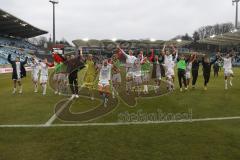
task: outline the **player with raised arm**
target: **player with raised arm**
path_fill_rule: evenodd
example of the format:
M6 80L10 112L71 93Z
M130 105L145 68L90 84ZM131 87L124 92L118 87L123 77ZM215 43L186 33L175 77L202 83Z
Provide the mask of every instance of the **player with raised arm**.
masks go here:
M187 88L189 88L190 83L191 79L191 75L192 65L193 63L196 59L196 53L195 53L191 55L190 56L190 57L187 62L186 71L186 78Z
M48 67L53 67L54 65L53 63L49 63L47 59L46 58L41 62L40 63L41 70L40 75L40 84L42 87L43 93L41 94L46 95L47 86L48 78Z
M202 58L202 62L201 62L203 67L203 71L204 83L204 90L207 90L207 86L209 82L210 78L212 65L218 60L219 55L217 54L215 59L211 61L209 60L211 59L204 54Z
M225 86L225 90L228 90L228 80L231 87L232 85L233 87L232 79L233 81L234 74L232 68L232 59L233 55L229 53L224 57L221 57L222 60L223 58L223 66L224 72Z
M67 60L63 62L67 65L66 71L68 74L69 85L72 93L72 95L70 99L71 100L75 98L79 98L78 91L79 93L78 82L78 72L85 67L84 61L82 53L82 50L80 50L78 54L79 55L73 55Z
M113 98L115 98L115 94L118 94L117 90L120 86L122 81L121 78L120 62L118 58L118 54L114 54L112 57L112 84L113 82L112 94Z
M34 92L37 93L38 91L38 81L39 77L40 65L39 61L37 60L35 56L33 56L32 59L31 69L32 69L31 75L32 77L32 81L34 85Z
M99 77L98 89L101 96L102 96L104 104L104 107L107 107L108 99L110 95L110 87L111 75L112 65L108 63L108 61L106 58L104 61L103 59L103 64L100 70Z
M88 88L91 98L91 100L94 100L94 96L93 91L95 79L96 79L97 67L94 61L93 60L93 55L91 54L90 53L87 57L87 58L85 62L86 66L87 66L87 70L84 78L84 85Z
M175 78L175 74L174 69L175 68L178 56L178 53L174 48L173 53L175 54L173 57L173 55L168 52L170 51L165 51L165 44L162 51L163 57L164 55L164 59L165 73L168 86L167 87L169 91L173 91L175 88L174 82Z
M129 50L128 54L118 46L118 48L121 52L126 58L126 65L125 63L126 71L126 91L129 96L131 89L132 91L133 75L133 67L134 63L137 58L133 55L133 51L131 50Z
M60 63L59 75L58 76L59 85L58 94L61 95L65 93L67 93L68 83L68 79L67 66L64 62L70 59L70 56L68 56L64 55L63 58L63 62Z
M201 59L198 58L198 55L196 55L196 57L194 61L192 63L192 88L195 89L197 80L198 78L199 72L199 68L201 61L202 63Z
M60 85L61 81L59 76L60 76L61 69L62 65L62 63L64 60L63 56L57 53L58 52L54 52L53 51L52 56L54 60L54 65L55 67L53 79L54 83L55 87L54 85L55 94L59 94L60 92Z
M180 90L181 93L183 91L182 87L182 83L184 84L185 90L189 89L187 88L186 75L187 61L184 55L181 55L177 61L178 78Z
M21 81L22 83L22 78L26 77L26 71L24 66L27 62L28 58L27 56L23 62L21 62L19 57L16 57L14 62L12 59L11 54L9 54L8 57L8 61L11 65L13 69L12 75L12 79L14 84L13 94L15 94L17 90L17 82L18 84L20 89L19 90L19 94L22 94L23 90L22 84Z
M141 90L140 85L141 87L142 81L142 77L141 68L141 64L140 59L136 59L133 65L133 72L134 88L135 92L137 92L138 96L140 96Z
M141 62L141 70L143 85L144 85L143 92L144 94L148 94L149 93L148 88L148 86L150 78L150 74L151 64L148 59L147 57L144 57L142 61Z
M154 86L155 93L158 93L160 90L160 86L162 78L161 67L161 65L164 61L164 56L160 55L160 59L158 55L156 55L154 56L153 54L154 59L152 61L153 65L152 74L152 79L156 80L155 81L156 86Z

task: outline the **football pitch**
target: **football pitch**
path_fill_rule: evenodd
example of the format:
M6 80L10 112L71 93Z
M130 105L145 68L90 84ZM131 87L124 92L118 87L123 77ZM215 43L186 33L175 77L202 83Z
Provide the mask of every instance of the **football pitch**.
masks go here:
M107 114L94 118L87 122L86 121L72 122L63 121L54 116L54 109L57 103L68 99L64 96L56 96L49 86L48 91L46 96L42 96L41 93L33 93L33 87L29 74L27 78L23 80L24 87L22 95L12 95L12 83L10 74L0 74L0 160L17 160L21 159L28 160L33 159L38 160L53 159L51 160L72 159L82 159L86 160L99 159L109 160L118 159L156 159L173 160L186 159L201 160L205 159L214 160L230 160L239 159L240 155L239 149L240 145L240 68L234 68L235 77L232 86L225 92L224 87L223 72L221 71L219 77L214 78L212 74L207 92L203 90L203 81L201 73L197 84L197 88L193 90L191 89L182 93L177 88L175 92L171 93L165 93L157 97L138 98L134 107L125 102L134 99L123 94L117 101L117 105ZM141 113L146 115L150 115L159 112L163 113L180 114L186 113L191 115L188 120L173 121L169 120L163 121L131 121L127 116ZM92 101L88 98L82 96L71 104L71 111L76 112L84 112L93 109L102 103L98 100ZM126 119L122 119L123 114Z

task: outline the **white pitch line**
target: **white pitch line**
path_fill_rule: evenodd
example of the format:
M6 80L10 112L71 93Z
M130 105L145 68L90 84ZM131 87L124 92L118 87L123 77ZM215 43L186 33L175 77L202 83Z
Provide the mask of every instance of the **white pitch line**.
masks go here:
M56 113L43 125L48 127L51 126L53 122L57 119L57 114L60 114L63 110L64 109L65 109L68 104L74 99L72 98L71 98L66 102L65 103L57 112L58 113Z
M188 120L170 121L155 121L137 122L122 122L104 123L88 123L70 124L54 124L50 125L42 124L36 125L38 124L22 125L0 125L0 128L45 128L62 127L77 127L94 126L120 126L135 125L139 125L156 124L161 124L178 123L187 123L200 122L217 121L232 120L236 120L240 119L240 116L236 117L226 117L210 118L192 119Z

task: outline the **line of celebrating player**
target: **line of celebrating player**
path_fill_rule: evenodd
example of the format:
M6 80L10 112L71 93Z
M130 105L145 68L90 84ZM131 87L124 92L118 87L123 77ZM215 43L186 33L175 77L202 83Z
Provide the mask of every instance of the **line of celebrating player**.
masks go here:
M207 90L207 86L209 82L212 65L218 60L223 60L224 66L223 64L225 79L225 89L228 89L228 84L232 85L233 74L232 67L232 56L229 52L225 57L222 57L219 52L212 61L207 55L194 53L190 55L178 54L177 48L172 45L168 46L164 46L160 54L155 54L153 49L150 56L145 56L142 50L136 57L131 49L126 53L122 48L118 47L117 49L117 53L113 55L110 59L107 58L100 61L94 59L93 55L83 56L81 48L78 55L67 56L63 56L56 53L53 53L54 64L47 61L47 59L40 61L34 57L31 59L32 63L32 79L34 86L34 92L38 92L38 87L39 73L40 71L40 84L43 89L43 95L46 95L47 84L48 80L48 68L55 66L55 73L53 78L55 94L60 94L65 93L69 86L71 90L72 94L71 98L79 98L78 71L86 67L86 72L83 79L84 83L80 86L88 88L91 96L91 99L94 100L93 90L97 80L98 81L98 85L97 89L103 98L105 107L106 105L107 107L108 99L111 94L114 99L118 94L118 89L120 88L122 81L121 63L120 62L121 57L125 57L126 60L124 64L125 68L126 94L130 94L134 91L137 95L149 93L149 83L152 78L156 82L153 86L155 93L159 93L161 82L164 81L167 83L167 89L171 91L175 90L175 68L177 68L177 74L180 91L187 90L189 89L191 78L192 80L192 88L195 88L198 76L200 63L203 66L204 90ZM8 59L13 68L13 73L12 77L14 84L14 88L13 93L15 94L17 90L16 84L18 83L20 88L19 93L23 92L21 81L21 79L27 75L24 66L28 59L21 63L18 57L14 62L9 54ZM166 80L162 79L166 76Z

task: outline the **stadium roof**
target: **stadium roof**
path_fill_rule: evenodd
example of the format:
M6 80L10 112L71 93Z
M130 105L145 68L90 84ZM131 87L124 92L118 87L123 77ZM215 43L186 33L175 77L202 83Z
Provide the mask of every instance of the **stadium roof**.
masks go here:
M35 27L20 19L12 15L1 9L0 10L0 35L16 37L27 38L35 37L40 35L48 33L48 32Z
M224 46L229 46L240 45L240 31L238 30L234 30L234 31L219 35L213 35L210 37L200 40L199 41L200 43L204 43L208 44Z
M79 39L73 41L73 44L78 47L96 47L100 48L105 47L109 45L113 45L116 43L120 43L125 44L123 45L127 47L126 48L130 47L131 44L131 48L159 48L163 46L164 44L168 45L173 44L179 47L183 46L187 44L191 43L191 41L183 41L179 42L175 41L171 41L155 40L154 41L148 40L117 40L116 42L112 40L97 40L93 39L89 40Z

